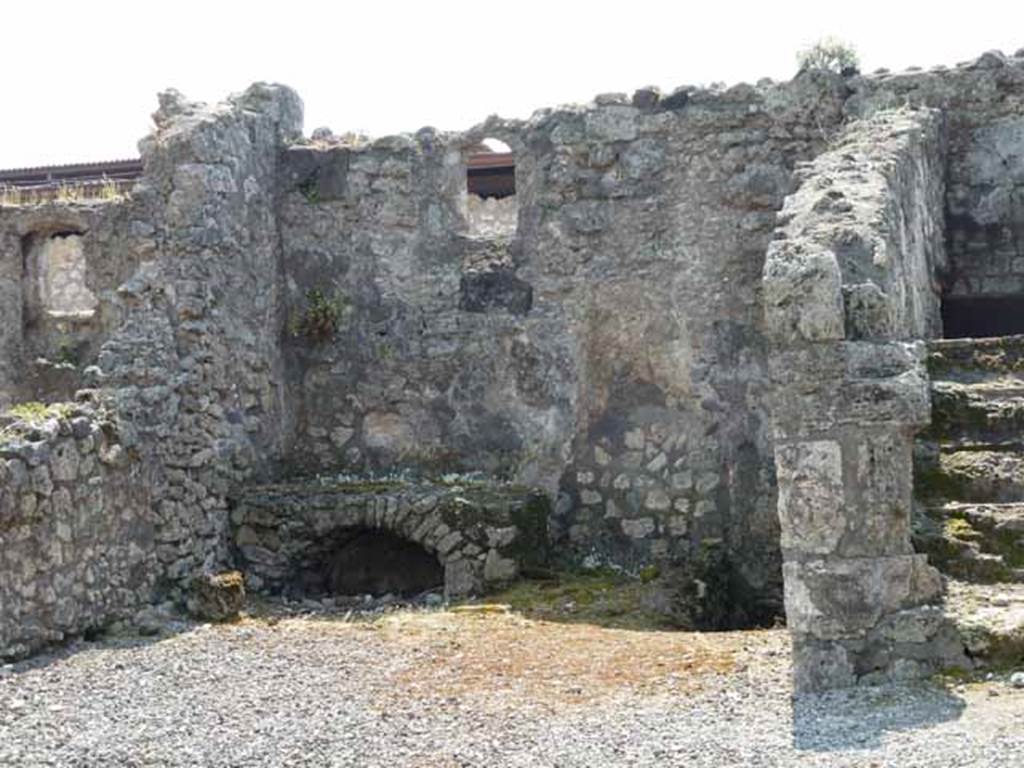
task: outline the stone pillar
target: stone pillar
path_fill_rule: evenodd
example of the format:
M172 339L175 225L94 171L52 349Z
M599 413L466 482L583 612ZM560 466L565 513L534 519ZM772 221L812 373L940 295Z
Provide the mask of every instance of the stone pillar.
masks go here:
M930 111L895 110L848 126L833 148L799 171L800 188L786 199L764 268L765 319L771 346L772 409L787 620L793 636L795 688L814 690L873 680L917 676L933 668L937 660L960 653L938 605L942 585L937 571L913 551L910 539L913 435L930 421L930 401L923 342L910 340L934 333L940 324L935 272L945 261L942 239L944 149L940 116Z
M852 684L857 681L919 676L929 671L946 637L941 610L934 605L942 590L939 576L922 555L914 554L910 539L912 496L912 449L914 432L929 421L929 396L923 361L923 344L881 343L836 341L782 351L773 358L775 447L787 621L793 637L795 687L802 692Z

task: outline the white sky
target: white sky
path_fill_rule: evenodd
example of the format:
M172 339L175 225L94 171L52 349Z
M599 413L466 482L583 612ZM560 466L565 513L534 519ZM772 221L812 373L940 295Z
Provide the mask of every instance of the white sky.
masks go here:
M735 2L514 0L500 4L451 0L263 3L216 0L133 0L17 0L4 4L0 18L0 168L133 157L138 139L148 132L157 91L174 86L195 100L216 101L256 80L281 81L297 89L306 104L306 133L323 124L338 132L361 129L374 135L434 127L463 130L493 113L524 118L537 108L590 100L596 94L655 84L668 91L681 84L789 79L795 71L795 51L827 34L840 36L857 46L864 70L956 63L997 47L1009 54L1024 46L1024 2L975 0L969 3L845 0Z

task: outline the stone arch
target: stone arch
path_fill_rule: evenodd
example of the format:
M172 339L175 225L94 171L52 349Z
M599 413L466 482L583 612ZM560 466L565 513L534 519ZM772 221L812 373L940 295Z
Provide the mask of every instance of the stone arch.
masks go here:
M476 594L516 578L525 564L539 564L546 555L547 501L542 495L521 489L463 488L430 484L381 486L368 483L366 488L355 485L324 489L313 486L271 486L255 488L237 500L232 515L234 545L240 565L254 590L279 594L298 581L303 562L324 542L343 535L343 531L383 532L419 547L436 558L444 573L444 594L451 599Z
M463 175L461 205L469 235L477 237L506 239L518 236L522 214L531 199L532 158L526 150L522 136L522 123L493 117L457 137L456 148L461 155L461 167Z

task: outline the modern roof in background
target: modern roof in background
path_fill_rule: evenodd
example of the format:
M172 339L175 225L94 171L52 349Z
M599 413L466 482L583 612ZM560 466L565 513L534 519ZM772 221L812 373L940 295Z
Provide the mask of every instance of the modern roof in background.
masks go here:
M137 178L142 175L142 162L139 158L111 161L0 170L0 186L31 187L55 186L65 184L85 183L106 180L125 181Z
M103 181L131 181L140 177L143 171L141 158L109 161L0 170L0 186L19 187L55 187L68 184L85 184ZM468 186L471 193L487 196L503 196L514 193L514 157L512 153L481 152L469 157L467 161Z

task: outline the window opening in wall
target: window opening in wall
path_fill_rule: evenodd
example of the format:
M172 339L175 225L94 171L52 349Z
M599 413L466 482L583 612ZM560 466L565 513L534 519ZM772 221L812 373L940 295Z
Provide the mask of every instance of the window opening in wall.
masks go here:
M86 265L82 234L77 232L62 232L44 235L38 234L28 236L23 243L26 305L26 321L31 322L48 317L60 319L88 318L93 316L98 304L96 297L86 286Z
M466 214L471 234L483 236L511 235L515 231L518 218L514 156L509 146L498 139L488 138L468 148L465 153L467 179L466 184L467 197Z

